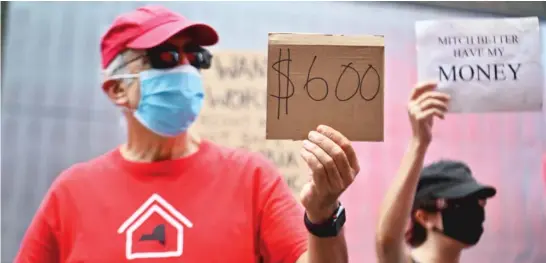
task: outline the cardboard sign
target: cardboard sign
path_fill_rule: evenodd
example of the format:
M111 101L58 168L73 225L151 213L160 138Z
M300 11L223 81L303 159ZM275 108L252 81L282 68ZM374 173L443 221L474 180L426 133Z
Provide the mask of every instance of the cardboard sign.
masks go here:
M487 19L428 21L416 22L418 77L420 81L437 81L440 89L450 94L452 98L449 111L455 112L529 111L540 111L542 107L543 72L541 64L541 56L539 22L537 18Z
M282 173L295 194L299 193L303 185L309 178L309 170L299 154L301 147L301 142L285 141L268 141L264 138L266 113L266 73L267 61L264 53L250 52L215 52L210 70L202 70L205 87L205 104L196 122L191 129L201 136L222 145L239 148L244 148L262 153L271 160Z
M384 40L382 36L352 36L276 33L269 33L267 80L267 116L266 139L284 139L301 140L307 138L309 131L314 130L321 124L328 125L344 134L351 141L383 141L384 99Z

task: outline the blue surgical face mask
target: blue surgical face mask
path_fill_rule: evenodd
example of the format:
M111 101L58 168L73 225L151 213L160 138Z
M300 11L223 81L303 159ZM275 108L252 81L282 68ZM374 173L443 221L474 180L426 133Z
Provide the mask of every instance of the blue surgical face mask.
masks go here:
M190 65L183 65L167 70L150 69L139 73L141 96L138 107L133 113L136 119L144 126L155 133L162 136L169 137L173 137L178 135L187 131L198 115L203 105L204 93L202 79L198 70Z

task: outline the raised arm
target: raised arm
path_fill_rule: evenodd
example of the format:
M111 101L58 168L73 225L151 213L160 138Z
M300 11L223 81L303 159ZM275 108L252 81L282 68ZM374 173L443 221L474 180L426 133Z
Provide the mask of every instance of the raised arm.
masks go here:
M258 167L255 177L259 181L257 207L258 215L260 243L260 252L265 262L292 263L344 263L348 262L347 246L343 230L344 216L343 208L338 200L340 196L353 182L360 169L356 154L349 140L339 132L328 126L320 125L316 130L310 132L308 140L304 141L301 156L308 165L312 172L311 180L303 187L301 194L301 203L305 209L305 216L301 206L293 197L290 190L276 169L267 161L263 161L263 157L257 159Z
M413 200L423 163L426 151L431 140L431 131L434 115L442 120L447 109L449 96L443 93L435 91L436 85L433 83L426 83L413 88L408 106L408 113L411 124L413 135L402 161L396 176L385 197L381 206L379 220L376 232L376 250L378 262L387 263L407 263L409 258L404 241L404 234L411 210Z
M338 198L352 183L360 170L356 154L349 140L339 132L328 126L320 125L317 130L310 133L308 140L304 141L304 149L300 153L312 172L312 180L304 186L301 195L302 203L306 209L307 218L312 224L321 225L328 225L335 211L340 211ZM325 237L309 234L308 251L296 263L343 263L348 262L348 253L343 228L336 235ZM335 218L341 219L342 215L338 213Z

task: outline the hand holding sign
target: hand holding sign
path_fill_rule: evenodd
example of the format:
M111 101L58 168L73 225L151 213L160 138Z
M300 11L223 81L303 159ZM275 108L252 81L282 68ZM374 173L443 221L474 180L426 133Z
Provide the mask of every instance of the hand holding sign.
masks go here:
M354 180L360 170L356 154L349 140L343 135L330 127L321 124L315 131L311 131L308 135L308 140L304 141L301 155L309 167L312 171L312 180L303 187L301 194L301 201L306 209L307 215L311 222L322 223L330 217L338 206L338 198Z
M436 84L431 82L427 83L424 83L417 86L412 90L409 103L408 104L408 113L411 124L414 140L419 143L427 145L431 140L432 132L431 132L434 116L443 120L447 109L450 97L446 94L438 91L436 91Z
M332 126L352 140L383 141L383 88L384 42L382 37L374 36L361 36L357 37L307 34L270 34L268 56L267 114L266 139L291 139L298 140L307 138L307 132L322 124Z
M540 36L538 18L521 18L519 19L484 19L462 20L426 21L416 22L418 67L418 77L419 81L432 79L438 81L438 88L450 94L452 98L450 112L530 111L541 110L543 82L540 49Z

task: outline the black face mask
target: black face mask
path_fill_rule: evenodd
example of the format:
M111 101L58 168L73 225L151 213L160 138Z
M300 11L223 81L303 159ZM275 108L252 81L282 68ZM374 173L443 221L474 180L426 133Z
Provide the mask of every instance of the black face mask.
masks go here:
M485 212L483 207L477 202L471 202L473 203L453 204L448 204L448 207L442 210L441 212L443 223L443 230L435 229L437 231L449 237L468 245L474 245L478 243L483 233L483 223L485 219Z

